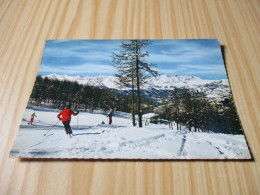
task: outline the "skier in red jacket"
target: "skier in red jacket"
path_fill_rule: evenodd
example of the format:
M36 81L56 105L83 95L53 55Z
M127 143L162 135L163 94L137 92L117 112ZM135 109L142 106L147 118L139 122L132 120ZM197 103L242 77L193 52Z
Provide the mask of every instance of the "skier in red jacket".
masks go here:
M37 117L35 113L34 112L31 116L31 119L29 123L28 121L28 124L32 124L34 120L34 117Z
M66 134L67 134L71 135L72 133L71 126L70 128L71 115L75 115L74 116L78 115L79 111L76 112L78 113L74 113L71 109L71 107L72 106L68 105L67 104L66 109L62 110L57 116L62 122L65 128Z

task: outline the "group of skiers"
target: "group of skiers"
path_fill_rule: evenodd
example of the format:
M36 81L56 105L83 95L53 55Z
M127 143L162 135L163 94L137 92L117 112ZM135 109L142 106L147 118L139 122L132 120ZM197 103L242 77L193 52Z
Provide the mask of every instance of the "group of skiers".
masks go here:
M70 124L72 115L77 116L79 113L78 109L76 113L71 110L71 105L67 105L65 109L60 112L57 116L59 120L61 120L64 126L66 133L67 134L71 135L73 133ZM109 119L109 125L113 124L112 123L113 112L112 108L107 115L107 116ZM37 117L35 113L34 112L31 116L31 119L29 123L28 121L28 124L32 124L34 120L34 117ZM103 124L105 124L103 120L102 123Z

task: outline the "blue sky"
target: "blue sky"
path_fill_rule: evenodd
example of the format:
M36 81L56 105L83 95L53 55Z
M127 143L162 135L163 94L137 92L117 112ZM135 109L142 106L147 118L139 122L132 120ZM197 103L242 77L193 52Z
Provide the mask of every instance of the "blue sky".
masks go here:
M217 39L192 39L190 40L181 39L177 40L153 40L151 44L142 51L148 51L150 56L146 58L146 61L157 65L155 69L161 74L165 74L169 76L176 75L183 75L196 76L201 78L214 80L227 78L219 43ZM38 75L46 75L54 73L61 74L65 74L73 76L86 76L109 75L114 75L116 72L112 62L112 52L119 53L120 51L120 46L123 40L48 40L46 43L41 62Z

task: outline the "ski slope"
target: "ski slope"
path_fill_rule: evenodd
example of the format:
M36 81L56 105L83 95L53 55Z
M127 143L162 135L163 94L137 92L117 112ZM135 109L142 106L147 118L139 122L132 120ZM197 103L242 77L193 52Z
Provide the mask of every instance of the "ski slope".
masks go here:
M142 128L131 126L131 117L128 113L117 112L113 118L113 125L107 125L107 118L105 114L101 113L91 113L81 112L78 116L72 117L71 125L74 136L72 137L66 134L62 123L60 122L45 136L49 129L58 121L57 116L60 110L44 108L32 108L27 108L25 113L18 133L12 149L10 153L10 157L35 158L73 158L96 159L251 159L244 135L235 135L195 132L190 132L187 130L178 131L169 129L168 125L162 124L151 124ZM33 125L27 124L33 111L37 116ZM100 124L103 120L106 124Z

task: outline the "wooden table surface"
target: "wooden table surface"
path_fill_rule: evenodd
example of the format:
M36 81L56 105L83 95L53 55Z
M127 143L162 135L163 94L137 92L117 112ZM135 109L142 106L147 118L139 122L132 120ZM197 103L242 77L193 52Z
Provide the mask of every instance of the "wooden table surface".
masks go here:
M229 194L260 194L260 77L260 0L162 0L16 0L0 0L0 109L0 194L118 194L208 194L212 195ZM250 162L236 161L176 161L154 162L130 161L111 161L27 160L13 159L9 158L9 153L16 135L37 74L46 39L144 39L183 39L218 38L225 49L226 66L237 107L254 160Z

